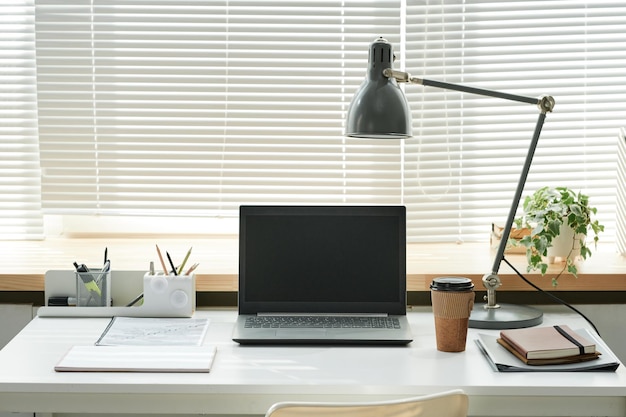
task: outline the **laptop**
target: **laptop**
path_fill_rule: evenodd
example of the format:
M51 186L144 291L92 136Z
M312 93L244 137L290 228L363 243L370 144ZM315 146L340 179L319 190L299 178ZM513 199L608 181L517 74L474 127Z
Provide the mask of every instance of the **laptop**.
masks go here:
M412 333L406 317L406 209L402 206L240 206L238 319L233 332L233 340L241 344L406 344L412 341Z

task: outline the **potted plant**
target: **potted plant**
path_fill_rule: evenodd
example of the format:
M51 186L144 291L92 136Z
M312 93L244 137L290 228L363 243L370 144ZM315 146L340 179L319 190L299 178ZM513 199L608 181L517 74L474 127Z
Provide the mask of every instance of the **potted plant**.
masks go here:
M564 255L565 261L563 268L552 280L552 284L556 287L559 277L566 271L577 277L578 271L575 262L577 255L584 259L592 254L587 244L587 233L593 233L594 245L598 240L598 234L605 229L594 217L597 212L597 208L589 206L589 197L581 193L577 193L566 187L543 187L525 198L523 205L524 215L516 219L515 223L518 228L528 228L532 231L518 242L525 247L528 265L527 271L540 270L544 276L548 267L546 259L549 255L549 249L554 246L558 237L564 235L568 235L567 251Z

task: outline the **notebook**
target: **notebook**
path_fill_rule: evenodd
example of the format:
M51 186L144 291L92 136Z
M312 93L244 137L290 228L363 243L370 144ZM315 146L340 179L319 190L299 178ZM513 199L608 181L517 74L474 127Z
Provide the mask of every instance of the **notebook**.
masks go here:
M238 319L233 332L233 341L243 344L406 344L412 341L412 333L406 317L406 209L402 206L242 206L240 210ZM337 324L338 319L349 322L350 328L344 323Z

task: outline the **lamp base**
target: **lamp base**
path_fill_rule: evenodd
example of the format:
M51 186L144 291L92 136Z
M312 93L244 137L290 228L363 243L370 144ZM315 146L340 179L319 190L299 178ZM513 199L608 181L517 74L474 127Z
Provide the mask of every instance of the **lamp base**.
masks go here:
M469 318L469 327L481 329L512 329L530 327L538 325L543 322L543 312L535 308L523 305L505 304L499 304L500 308L485 308L485 304L476 304Z

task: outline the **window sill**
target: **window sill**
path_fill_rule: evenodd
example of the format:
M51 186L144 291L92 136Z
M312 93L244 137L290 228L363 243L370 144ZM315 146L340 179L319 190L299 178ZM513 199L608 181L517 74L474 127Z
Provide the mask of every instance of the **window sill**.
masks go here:
M43 241L0 241L0 291L44 291L44 272L53 269L73 269L73 261L90 265L102 263L104 248L108 248L108 252L113 268L123 270L148 270L149 262L154 261L158 268L159 264L155 247L156 242L163 252L168 251L175 260L183 258L190 246L194 248L188 262L200 264L196 272L198 292L236 292L238 269L238 241L236 237L215 237L217 238L169 239L154 240L141 238L113 239L50 239ZM477 290L483 289L481 277L491 269L494 252L487 242L483 243L448 244L409 244L407 254L407 291L429 291L429 285L433 277L455 275L470 277L474 282ZM543 289L551 291L626 291L626 257L618 255L611 243L604 247L599 246L590 259L579 263L579 279L574 279L570 274L560 277L558 287L552 287L551 278L558 269L557 264L551 266L546 277L536 273L526 275L531 281ZM518 278L508 265L503 264L498 272L503 284L499 291L527 291L532 290L528 285ZM525 273L525 255L511 254L506 257L520 271Z

